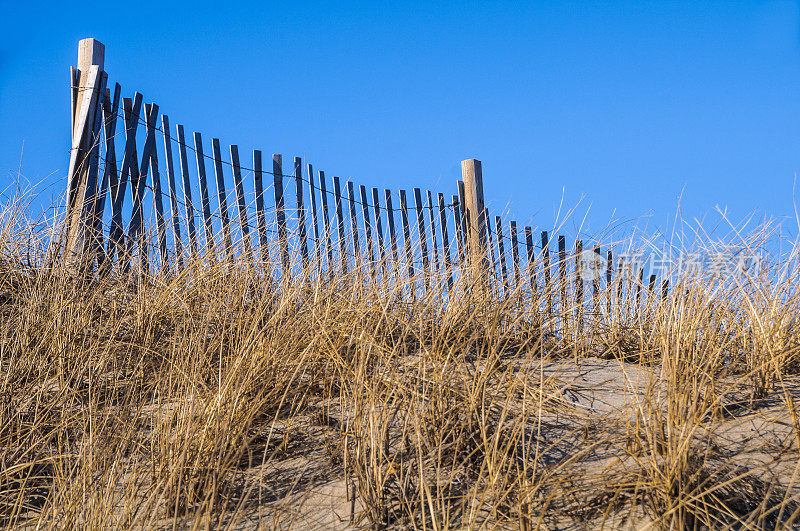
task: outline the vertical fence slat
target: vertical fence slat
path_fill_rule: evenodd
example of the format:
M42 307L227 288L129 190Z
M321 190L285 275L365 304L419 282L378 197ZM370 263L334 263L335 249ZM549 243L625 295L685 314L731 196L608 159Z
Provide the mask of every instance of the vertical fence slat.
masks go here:
M457 184L458 186L458 204L460 211L460 216L458 220L460 228L461 239L463 252L461 272L463 276L468 268L470 260L470 245L468 228L469 224L468 219L468 211L466 207L465 189L463 181L459 180Z
M372 225L370 219L369 209L366 186L360 184L360 192L365 230L365 235L367 251L367 258L371 275L375 280L376 276L375 258L374 249L372 238Z
M110 91L106 88L106 96L103 101L102 111L104 127L105 147L105 163L103 180L95 214L97 224L95 228L96 240L96 252L99 268L107 271L111 261L106 263L108 256L103 248L102 225L102 219L105 209L106 189L111 199L112 207L114 198L119 186L119 177L117 169L115 147L116 127L121 89L118 82L115 86L113 100L109 97Z
M379 190L373 187L372 190L373 208L375 220L377 239L377 243L380 261L380 271L382 276L385 277L386 273L386 258L385 241L383 231L381 216L380 197Z
M142 102L141 94L135 93L133 101L129 98L123 98L123 117L126 140L122 166L120 173L119 184L112 198L112 217L108 248L108 255L112 260L116 252L119 259L124 259L124 246L123 208L127 185L128 181L134 183L134 176L138 181L138 160L136 139ZM127 268L127 264L123 264L123 268Z
M229 146L233 171L234 184L237 202L237 207L240 227L242 251L248 264L252 264L252 247L249 236L249 222L247 214L247 208L245 200L239 155L237 145L231 145Z
M562 317L561 322L562 330L562 334L566 333L568 314L567 287L567 269L566 246L566 241L564 235L558 235L558 242L559 264L560 288L560 310Z
M179 160L183 185L183 194L185 211L187 222L187 228L192 258L196 259L198 255L198 248L196 232L194 208L192 197L187 153L183 126L179 124L176 127L176 131L179 150Z
M417 224L422 260L422 265L425 290L428 291L429 284L430 268L428 255L427 234L425 223L423 205L421 195L421 191L418 187L413 189L416 210L417 212Z
M641 292L643 284L644 269L640 267L638 274L638 281L636 284L636 289L634 311L634 319L640 315L641 309Z
M212 142L212 151L217 189L217 193L218 203L224 241L224 245L226 257L229 261L233 260L232 240L226 190L224 180L223 166L222 162L219 139L213 137Z
M546 312L548 318L548 322L552 322L553 310L553 302L551 277L549 245L549 236L547 231L541 231L541 237L542 251L544 284L543 288L545 292L547 309Z
M500 216L495 216L495 226L498 243L498 253L502 278L503 280L503 287L505 296L508 296L510 288L508 276L507 264L505 250L505 245L502 227L502 220Z
M410 229L407 204L406 191L402 189L399 191L401 214L401 220L403 232L409 284L412 292L412 296L415 296L416 292L415 271L413 260Z
M158 165L158 161L155 136L155 127L158 114L157 107L153 104L154 108L150 107L153 114L153 129L151 145L150 170L152 176L153 188L153 203L155 208L156 218L156 225L159 248L159 254L161 262L161 272L167 271L169 265L168 260L166 228L163 205L163 198Z
M385 188L384 192L387 215L387 223L389 231L392 258L394 275L399 279L400 272L396 231L394 220L394 212L392 200L391 190Z
M205 157L203 151L202 136L198 131L193 134L196 159L197 163L198 179L201 197L201 203L206 243L205 252L216 259L215 252L215 246L209 196L207 182L205 163Z
M595 245L593 249L593 258L595 262L592 267L593 273L592 287L593 289L592 297L593 303L593 311L595 315L595 319L599 318L600 308L599 302L600 280L600 274L597 270L597 266L600 262L601 256L601 251L599 246Z
M445 272L447 279L447 286L448 292L452 290L453 282L451 258L447 225L447 219L444 195L442 193L438 193L438 202L442 242L442 251L443 255Z
M170 133L169 120L167 115L162 114L161 118L162 134L164 142L164 156L167 173L167 181L169 193L171 222L174 246L175 246L174 252L178 269L182 269L183 261L183 245L180 228L180 221L175 180L174 161L173 157Z
M306 278L310 278L309 264L309 257L307 239L306 212L305 212L303 191L302 168L302 162L300 157L294 157L294 170L296 195L297 217L299 243L303 272Z
M440 271L440 265L438 245L436 234L436 223L435 219L436 217L434 209L432 194L430 190L426 190L427 198L427 206L429 214L430 229L432 242L433 258L433 267L436 272L437 279Z
M462 218L460 210L460 204L458 195L452 195L452 201L457 248L459 271L463 269L465 257L464 244L462 230Z
M140 269L148 272L147 259L148 259L145 238L143 204L143 199L148 173L150 169L151 155L155 141L155 120L158 113L158 105L148 103L145 107L146 125L146 135L139 175L135 183L131 181L133 197L131 220L129 226L126 262L131 259L133 247L137 242L140 260Z
M327 260L327 270L330 276L332 277L334 273L333 256L333 249L332 236L328 203L328 195L325 178L324 171L320 170L318 172L318 179L320 191L320 195L322 206L322 212L324 225L325 241Z
M95 105L93 130L90 138L89 165L87 178L86 197L84 208L86 225L87 249L91 253L88 259L92 264L97 257L99 266L102 261L101 255L103 248L103 237L102 222L104 202L108 180L105 170L102 177L99 177L100 148L101 144L100 140L104 130L103 109L106 99L110 97L110 91L106 88L107 76L106 72L101 72L101 78Z
M344 216L342 208L342 197L339 177L333 176L335 205L337 220L337 229L340 258L340 269L342 273L346 273L348 269L347 264L346 242Z
M529 277L529 281L531 292L535 296L537 292L537 287L535 267L535 250L532 235L532 227L527 226L524 228L527 259L527 270Z
M611 296L612 292L612 271L613 257L612 250L609 249L607 252L606 273L606 290L607 308L607 312L609 320L611 320L612 314L612 300Z
M347 184L351 232L353 244L354 258L354 267L357 272L361 273L362 258L360 250L359 233L354 187L353 182L348 180Z
M265 264L269 263L268 237L267 233L263 194L263 183L262 152L259 150L253 150L253 168L255 199L256 209L257 227L259 238L259 256L262 263Z
M653 296L655 284L657 276L655 274L651 274L649 278L648 289L648 296L647 303L648 307L653 307Z
M583 329L583 302L584 298L583 281L581 269L582 267L581 263L583 250L583 244L581 240L577 240L575 243L575 274L576 290L575 329L576 337L580 337L581 332Z
M510 231L512 254L515 276L515 287L518 291L521 286L521 274L519 261L518 240L518 235L516 221L511 220L510 223Z
M284 282L290 282L288 238L285 213L282 165L282 156L279 154L273 154L273 181L275 205L275 209L277 224L282 276Z
M648 291L646 304L647 312L647 317L649 318L654 310L656 301L654 299L654 289L656 281L656 274L651 274L649 278Z
M494 239L491 225L491 221L489 217L488 209L484 208L483 218L484 218L487 240L487 249L489 261L488 279L490 290L493 294L495 288L497 271L497 259L495 258L494 243Z
M314 258L316 264L317 278L321 278L322 258L322 245L319 232L318 213L313 170L312 166L309 162L307 165L307 172L309 187L309 195L311 208L313 236Z

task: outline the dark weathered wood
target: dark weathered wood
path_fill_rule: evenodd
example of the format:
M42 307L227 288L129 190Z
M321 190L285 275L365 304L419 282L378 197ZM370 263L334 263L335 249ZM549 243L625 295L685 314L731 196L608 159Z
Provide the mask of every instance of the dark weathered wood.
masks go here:
M442 241L442 249L445 273L447 280L447 285L448 293L452 288L453 282L451 256L449 238L447 226L447 221L445 201L443 193L438 193L438 203Z
M467 216L468 218L468 212L466 206L465 186L463 181L458 181L457 185L458 191L458 205L460 210L460 214L458 221L461 232L461 239L463 246L463 250L464 254L461 261L461 272L462 276L466 275L470 259L470 247Z
M582 265L581 265L583 250L582 240L577 240L575 243L575 262L576 301L575 316L575 332L579 338L583 329L583 313L584 289L581 269Z
M169 120L167 115L162 114L161 119L162 134L164 142L164 155L167 174L171 222L174 248L174 252L178 269L182 269L183 263L183 245L180 228L180 221L175 180L174 161L173 157L170 133Z
M640 314L641 308L641 292L643 285L644 268L639 268L638 281L636 285L636 291L634 309L634 319Z
M179 158L183 185L184 203L191 254L192 258L196 259L198 255L198 248L196 232L194 208L192 197L187 153L183 126L179 124L176 127L176 131L179 150Z
M280 255L282 276L284 282L290 282L290 268L288 244L288 238L285 212L283 179L282 166L282 156L279 154L273 154L273 181L274 187L275 209L278 233Z
M560 310L562 317L562 330L566 331L568 325L569 311L569 305L567 297L568 286L567 275L566 241L564 235L558 235L558 242L559 264L560 290Z
M651 274L649 279L648 290L646 305L648 317L650 317L656 306L657 302L655 299L655 295L654 290L657 276L655 274Z
M322 170L318 171L320 194L322 205L322 212L324 224L325 240L325 244L327 252L327 271L332 278L334 272L332 235L328 205L328 195L324 173Z
M547 304L547 309L546 311L548 320L552 320L553 316L553 285L551 281L550 260L550 237L547 233L547 231L542 231L542 273L544 277L544 282L545 304Z
M495 257L493 232L492 231L491 220L489 217L488 209L485 209L484 214L485 223L487 238L487 249L489 261L488 279L492 293L494 292L497 278L497 261Z
M111 260L116 254L120 260L124 259L125 249L123 219L123 207L126 194L126 187L128 182L138 182L139 169L138 160L136 138L142 102L142 94L136 93L133 100L123 97L123 116L126 140L122 166L118 185L116 191L112 191L112 217L107 254ZM123 263L123 268L127 270L128 264Z
M669 279L664 279L666 280L662 280L661 287L661 300L664 301L667 299L668 292L669 286Z
M551 280L550 255L549 250L549 236L547 231L542 231L541 234L543 271L544 283L543 289L545 293L547 309L546 313L549 321L552 321L554 309L553 308L553 288Z
M224 178L223 166L219 139L213 137L212 142L212 151L217 189L217 194L219 210L224 241L225 254L228 261L233 261L233 256L232 239L227 201L227 195Z
M436 233L436 217L434 209L432 194L430 190L427 190L427 207L429 214L429 219L431 230L431 241L433 253L433 267L437 274L440 272L440 265L438 245Z
M117 82L112 99L109 89L106 89L106 95L103 101L102 109L105 144L105 161L103 177L95 212L94 242L98 268L107 273L112 265L103 246L103 233L102 220L105 209L105 204L107 193L111 198L111 202L113 207L113 199L119 187L119 177L117 168L115 148L116 126L119 107L121 88Z
M158 105L148 103L145 107L146 125L146 133L139 176L136 183L132 182L132 213L128 231L126 263L132 258L132 248L138 244L139 266L141 272L149 273L146 237L144 223L143 200L147 182L148 172L154 176L157 172L157 167L151 168L155 146L155 127L158 114ZM162 235L159 231L159 245Z
M456 235L457 248L459 271L463 269L466 254L464 248L462 217L460 210L460 203L459 196L454 195L452 198L452 202L454 218L454 223Z
M215 258L215 246L209 196L207 182L205 164L205 158L203 152L202 138L200 132L194 132L194 145L197 165L198 179L201 198L201 204L205 234L206 243L205 248L206 254Z
M237 209L238 213L241 237L241 244L245 259L252 266L252 246L249 235L249 222L247 214L247 206L245 201L241 168L238 150L238 146L234 145L229 145L231 161L233 171L234 185L237 202Z
M531 292L536 300L537 289L538 290L535 267L535 249L532 236L532 227L527 226L524 228L527 259L527 273L529 277L529 281Z
M375 256L372 235L372 224L370 218L366 186L360 184L360 192L365 230L365 235L367 251L367 258L371 274L374 280L376 277L376 271Z
M169 266L166 230L166 224L164 215L163 200L163 193L160 180L160 174L158 166L158 161L155 136L155 127L158 114L156 104L151 104L150 112L154 113L152 129L152 141L150 161L150 167L151 179L153 183L153 201L156 217L156 224L161 270L163 274L168 270Z
M259 150L253 150L253 167L257 227L259 238L259 256L262 264L268 264L270 259L268 243L269 243L266 224L266 220L263 193L263 181L262 152Z
M128 229L128 247L130 252L131 246L136 245L139 234L144 234L144 226L143 197L145 192L150 165L150 153L154 139L154 116L152 104L144 104L145 124L145 138L139 172L135 179L132 176L131 183L132 207L131 217Z
M610 321L612 317L612 273L613 255L612 250L607 250L606 277L606 288L607 310L607 314Z
M495 227L497 235L498 245L498 253L503 283L503 288L505 296L508 296L510 292L510 288L505 250L505 245L502 227L502 220L500 216L495 216Z
M401 189L399 192L400 197L401 219L403 233L409 283L412 291L412 296L415 296L416 292L416 286L414 281L415 277L415 269L413 259L411 237L407 204L406 191Z
M377 243L380 260L380 271L382 276L385 276L387 267L386 264L387 254L385 248L385 242L381 217L380 196L378 188L372 188L372 196L377 238Z
M400 272L396 231L394 220L394 211L392 203L392 198L391 191L385 188L384 192L387 215L387 223L389 231L392 258L394 275L399 278Z
M593 311L595 316L599 316L600 310L599 302L600 280L600 273L597 269L597 265L599 265L601 258L601 254L600 247L596 245L593 249L593 255L594 263L592 268L593 270L592 291Z
M649 278L648 291L648 304L650 304L652 300L652 296L654 291L655 284L657 276L655 274L651 274Z
M306 278L310 278L310 267L307 237L306 214L304 203L302 171L302 162L300 157L294 157L294 171L296 196L297 216L298 232L301 260L304 274Z
M339 247L340 261L340 269L342 273L346 273L348 268L347 262L346 241L344 217L343 211L341 190L339 177L333 176L335 205L337 220L337 230Z
M354 257L354 268L361 274L362 256L360 250L360 241L355 197L353 181L347 181L351 234L353 243Z
M321 278L323 246L319 231L317 202L314 181L313 166L309 163L307 166L307 172L309 187L309 194L311 207L313 236L314 258L316 266L317 278Z
M427 234L424 216L424 209L422 201L421 191L418 187L413 189L416 210L417 214L417 224L422 260L422 265L425 291L427 292L429 288L430 267L428 253Z
M518 240L517 224L513 219L510 223L510 233L512 254L515 276L515 287L517 290L521 290L521 270L519 261Z

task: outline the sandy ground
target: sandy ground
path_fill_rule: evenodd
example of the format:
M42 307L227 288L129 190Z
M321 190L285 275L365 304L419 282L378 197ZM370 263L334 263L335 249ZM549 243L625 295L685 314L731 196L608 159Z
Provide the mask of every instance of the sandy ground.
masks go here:
M368 522L358 520L357 516L363 508L359 500L349 502L342 465L331 458L329 449L338 435L332 429L298 418L291 425L284 422L274 426L273 437L284 444L281 458L272 460L264 467L252 462L247 472L248 495L253 502L249 511L236 518L235 528L338 529L366 527ZM593 441L595 434L606 433L606 427L619 425L622 419L634 418L651 381L648 371L659 371L659 367L648 368L612 360L589 358L577 365L570 360L546 363L527 373L530 379L548 382L554 407L545 414L553 421L569 424L584 423L583 440L570 438L551 449L555 461ZM729 402L730 415L708 421L708 432L698 432L697 440L712 439L719 448L713 450L730 465L768 483L777 482L787 485L800 483L795 432L791 419L777 396L768 398L755 406L745 405L737 393L732 391ZM543 529L652 529L653 523L640 509L631 507L608 514L585 518L553 517L540 522ZM593 483L611 470L624 474L635 468L616 448L599 448L574 468L573 473L583 472L575 483L594 490L600 486ZM800 379L786 383L792 395L800 401ZM800 492L795 488L792 494L797 496ZM356 516L351 524L351 513Z

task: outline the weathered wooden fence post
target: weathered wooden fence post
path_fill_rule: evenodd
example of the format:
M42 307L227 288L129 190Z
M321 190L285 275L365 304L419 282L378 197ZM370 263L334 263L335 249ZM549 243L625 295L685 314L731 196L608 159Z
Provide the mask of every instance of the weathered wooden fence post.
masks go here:
M467 220L467 233L465 237L467 259L470 281L475 286L485 284L485 278L488 270L485 225L485 214L481 161L474 159L467 159L462 161L462 178L464 185L464 203L463 207Z
M88 245L92 238L95 225L91 218L95 215L95 204L98 194L98 168L96 152L99 148L101 105L105 92L104 45L95 39L89 38L79 41L77 70L72 70L71 80L72 104L72 138L67 190L66 229L64 251L70 262L81 267L86 266Z

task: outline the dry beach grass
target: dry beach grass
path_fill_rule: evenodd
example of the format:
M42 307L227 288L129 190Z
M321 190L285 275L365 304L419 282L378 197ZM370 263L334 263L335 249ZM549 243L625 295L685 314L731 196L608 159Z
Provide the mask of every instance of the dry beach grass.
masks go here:
M137 279L118 275L81 281L58 267L47 269L44 253L28 255L30 236L11 213L4 218L0 246L0 526L19 528L391 528L414 529L488 528L543 529L772 529L800 522L800 418L800 347L797 254L784 253L774 267L788 267L783 277L768 274L725 284L690 278L633 312L631 292L611 286L599 299L613 298L613 313L593 312L590 293L581 315L571 294L562 306L557 282L553 316L541 311L549 294L527 290L527 278L507 297L473 286L456 291L445 305L440 287L412 298L402 282L374 282L358 271L279 286L248 265L197 261L179 275L163 273Z

